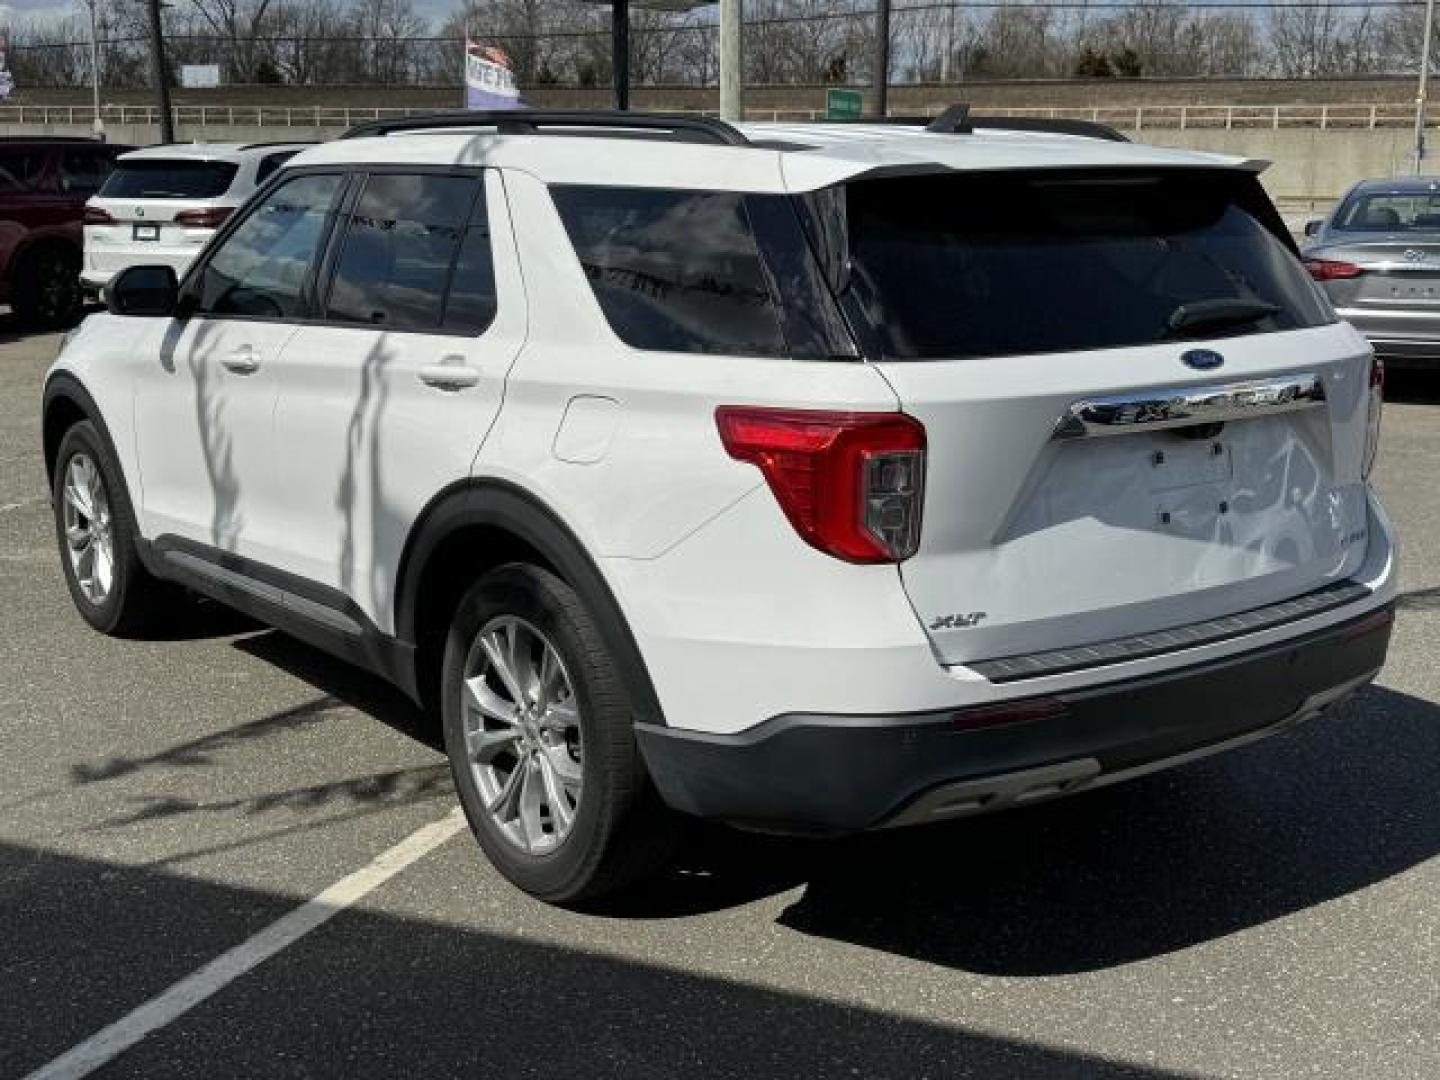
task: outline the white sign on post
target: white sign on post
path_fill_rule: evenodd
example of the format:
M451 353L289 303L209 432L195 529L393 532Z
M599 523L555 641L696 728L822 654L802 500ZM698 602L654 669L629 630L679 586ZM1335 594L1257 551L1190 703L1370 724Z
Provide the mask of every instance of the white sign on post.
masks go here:
M220 86L220 69L218 65L183 65L180 70L180 81L182 86L186 88L214 88Z

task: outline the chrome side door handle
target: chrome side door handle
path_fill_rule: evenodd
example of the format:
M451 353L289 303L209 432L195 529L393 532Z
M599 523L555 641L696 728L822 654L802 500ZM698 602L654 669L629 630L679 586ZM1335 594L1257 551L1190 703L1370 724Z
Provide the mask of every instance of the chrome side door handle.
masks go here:
M222 358L221 362L226 369L234 373L245 375L252 374L260 368L260 355L253 347L248 345L238 347L227 354Z
M418 373L418 378L427 385L443 390L454 391L475 386L479 383L482 374L479 370L459 362L442 362L422 367Z

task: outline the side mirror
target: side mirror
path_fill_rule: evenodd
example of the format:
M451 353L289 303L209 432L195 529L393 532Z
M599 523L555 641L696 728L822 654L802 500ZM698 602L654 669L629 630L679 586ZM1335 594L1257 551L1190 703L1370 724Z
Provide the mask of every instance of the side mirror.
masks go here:
M1323 219L1313 219L1305 223L1304 230L1304 235L1308 237L1313 237L1318 235L1323 225Z
M115 276L103 289L108 310L115 314L129 316L170 317L176 315L179 307L179 287L174 268L162 265L135 265L127 268Z

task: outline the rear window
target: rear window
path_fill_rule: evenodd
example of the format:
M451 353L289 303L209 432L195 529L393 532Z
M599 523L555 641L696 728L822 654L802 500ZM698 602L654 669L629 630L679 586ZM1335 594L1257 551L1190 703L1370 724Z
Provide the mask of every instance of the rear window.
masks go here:
M1055 352L1130 346L1179 339L1286 330L1334 321L1290 246L1276 234L1283 227L1253 176L1190 170L1155 174L1080 172L1003 172L865 180L805 198L814 246L871 352L893 359Z
M1440 232L1440 191L1426 192L1373 192L1352 196L1342 207L1336 216L1334 227L1344 231L1387 232Z
M103 198L213 198L225 194L235 176L238 167L234 163L195 160L146 158L119 162L98 193Z

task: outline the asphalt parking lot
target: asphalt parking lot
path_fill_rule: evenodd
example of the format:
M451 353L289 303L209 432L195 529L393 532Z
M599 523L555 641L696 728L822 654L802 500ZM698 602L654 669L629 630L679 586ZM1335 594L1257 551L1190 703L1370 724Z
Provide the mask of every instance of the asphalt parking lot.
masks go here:
M1377 480L1404 540L1403 590L1391 660L1377 684L1331 714L1283 737L1118 788L967 824L816 845L701 830L679 866L647 893L585 916L544 907L504 884L454 823L448 771L424 722L396 693L311 649L211 606L198 606L168 640L118 642L91 633L73 612L59 572L39 455L38 392L58 337L21 335L0 321L0 959L0 1077L25 1076L105 1030L149 1034L100 1069L98 1076L764 1076L1429 1078L1440 1076L1440 488L1440 377L1393 380ZM324 892L299 918L333 916L292 942L273 938L275 924ZM134 1010L205 987L190 1010Z

